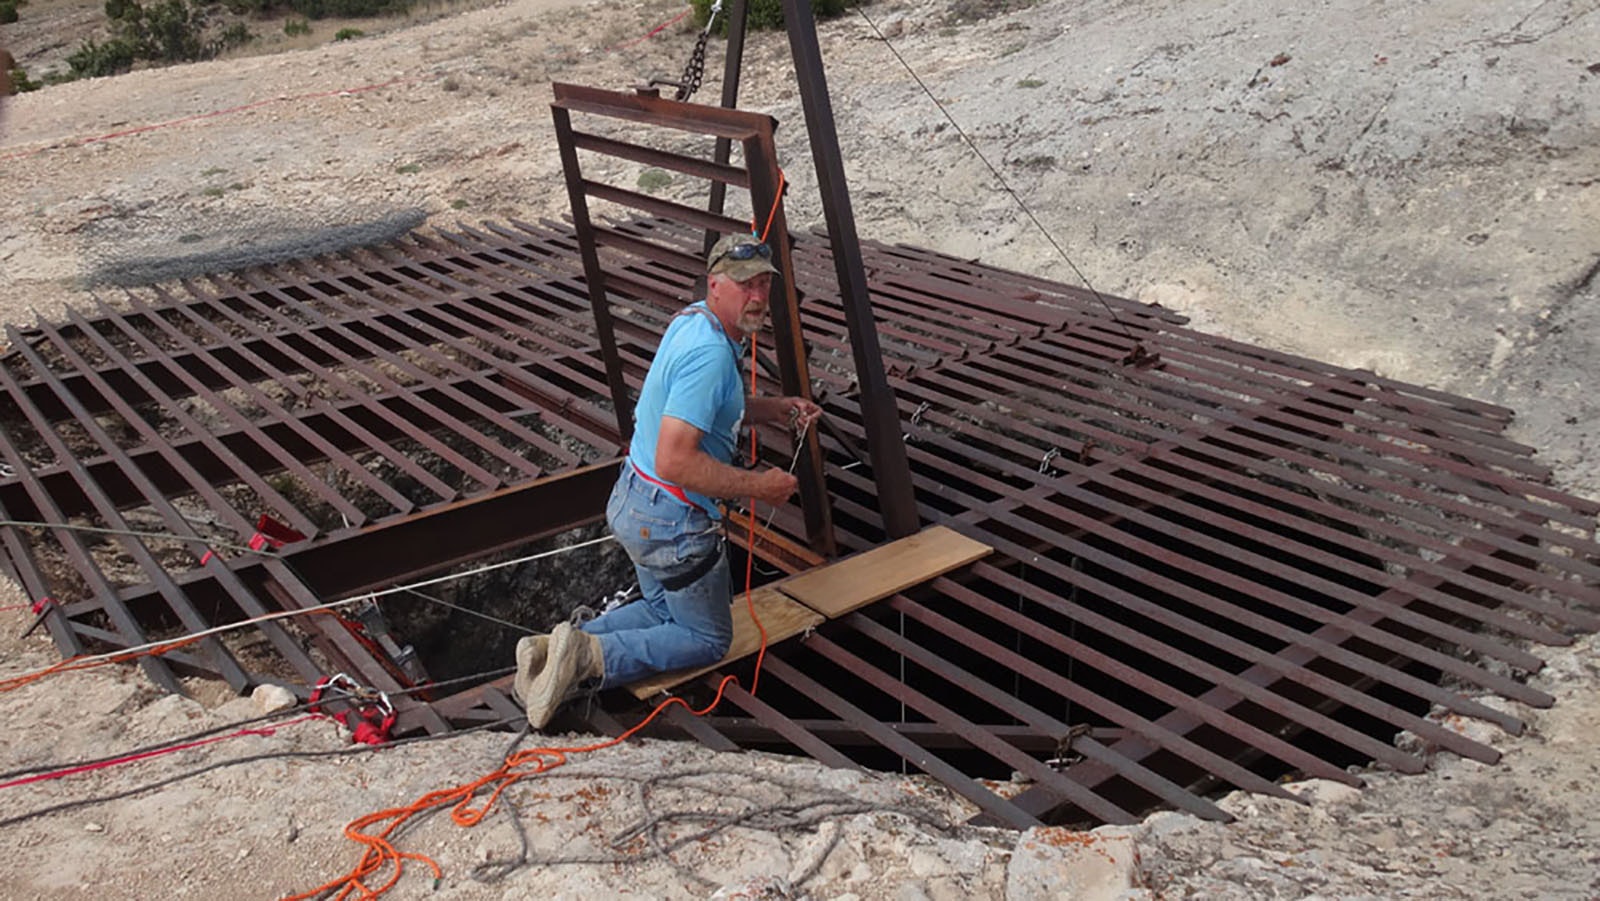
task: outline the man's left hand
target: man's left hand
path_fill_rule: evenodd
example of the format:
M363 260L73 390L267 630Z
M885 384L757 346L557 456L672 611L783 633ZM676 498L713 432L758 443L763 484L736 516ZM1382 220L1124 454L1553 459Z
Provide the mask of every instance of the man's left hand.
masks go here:
M802 433L813 425L822 416L822 409L812 401L798 397L784 397L788 411L787 416L792 428L798 433Z

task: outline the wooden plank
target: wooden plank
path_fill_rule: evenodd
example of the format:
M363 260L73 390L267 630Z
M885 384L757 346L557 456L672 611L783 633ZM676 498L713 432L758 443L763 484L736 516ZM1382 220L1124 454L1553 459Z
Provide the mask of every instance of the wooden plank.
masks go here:
M761 635L751 618L746 600L741 594L731 605L734 633L728 653L717 664L696 669L671 671L654 676L628 687L634 696L642 700L734 661L757 652L761 646ZM824 618L791 599L771 585L754 590L752 598L759 619L766 632L769 645L805 631L822 622Z
M992 548L943 526L932 526L918 533L866 551L834 564L805 572L776 584L784 593L830 619L841 617L862 607L981 559L992 552Z

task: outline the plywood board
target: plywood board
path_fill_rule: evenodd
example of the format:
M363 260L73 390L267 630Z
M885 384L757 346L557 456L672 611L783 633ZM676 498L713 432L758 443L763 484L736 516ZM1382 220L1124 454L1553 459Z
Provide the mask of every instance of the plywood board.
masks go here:
M988 555L993 549L943 526L932 526L917 534L888 543L827 566L807 571L777 584L784 593L830 619L837 618L866 605L937 577Z
M728 652L719 663L697 669L675 671L655 675L628 688L637 698L645 699L731 662L755 653L761 648L761 634L752 620L745 597L741 594L732 603L733 638ZM800 633L824 621L823 617L786 596L771 585L753 590L752 599L762 626L766 629L769 645Z

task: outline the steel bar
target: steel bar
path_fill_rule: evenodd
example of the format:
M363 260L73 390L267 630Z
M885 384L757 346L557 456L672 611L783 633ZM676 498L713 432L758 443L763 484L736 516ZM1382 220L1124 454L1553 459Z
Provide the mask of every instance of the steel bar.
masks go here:
M737 109L748 17L748 0L733 0L727 12L724 68L720 106L725 109ZM718 215L724 214L727 186L733 182L714 180L710 186L707 207L708 212ZM727 165L731 156L732 139L719 137L714 140L713 161L715 165ZM704 259L710 252L716 240L716 235L708 230L702 236L700 257Z
M920 666L936 674L958 690L973 694L998 709L1042 732L1056 743L1055 752L1065 748L1110 767L1131 782L1167 803L1207 819L1228 820L1229 816L1212 804L1185 791L1182 787L1111 752L1091 736L1073 737L1072 727L970 673L963 670L860 613L854 613L847 620L848 625ZM1076 785L1071 792L1061 791L1057 778L1039 781L1040 785L1066 798L1083 796ZM992 726L977 730L999 738ZM958 727L953 730L960 736L968 731Z
M606 499L617 478L618 464L614 461L585 467L430 510L418 515L377 525L336 544L319 544L300 549L288 549L285 555L313 593L330 599L356 595L397 584L478 558L598 522L603 514Z
M783 0L783 10L829 234L829 245L834 255L840 298L850 325L850 344L860 394L865 407L863 420L887 536L895 539L915 533L919 525L909 468L900 437L893 393L886 379L848 190L811 6L798 0Z
M582 260L584 277L605 365L617 432L625 446L632 438L633 403L624 380L618 353L614 322L605 289L605 276L600 264L587 199L568 111L557 104L552 104L552 114Z
M878 722L867 714L802 671L791 666L780 657L772 656L765 661L768 672L872 736L884 747L898 754L908 763L937 778L947 786L999 820L1017 828L1028 828L1042 824L1037 818L989 791L948 763Z
M1049 790L1074 801L1100 820L1110 823L1129 823L1137 821L1130 813L1085 790L1079 785L1066 779L1043 763L1023 753L958 715L944 705L846 650L819 633L806 643L807 648L834 662L868 685L895 698L907 707L943 726L969 744L1016 768L1020 772Z
M335 405L316 399L288 372L279 368L252 349L240 349L239 361L295 397L297 401L322 413L334 429L358 439L361 447L371 449L447 501L456 492L397 449L377 436ZM229 367L220 354L202 347L195 339L154 311L135 295L129 294L127 298L134 310L145 315L147 321L161 328L164 335L186 347L195 358L222 372L238 371L237 365ZM311 428L298 417L286 416L277 421L313 447L329 448L328 430ZM191 311L158 288L156 294L169 302L169 308L181 308L180 315L201 331L225 343L228 337L204 318L194 316ZM272 409L275 404L243 372L239 379L226 383L225 387L238 389L265 408ZM360 398L353 403L370 410L370 399ZM349 459L342 454L330 450L327 456L333 459ZM353 468L365 468L351 460L347 465ZM352 449L342 445L333 445L341 449Z
M1432 481L1426 478L1403 481L1381 475L1362 465L1365 457L1345 457L1336 472L1354 488L1293 470L1294 465L1316 472L1332 468L1329 461L1288 445L1295 436L1259 423L1238 422L1239 429L1202 441L1191 441L1174 448L1185 457L1210 456L1230 460L1248 460L1247 467L1273 467L1272 477L1301 484L1317 492L1340 497L1353 503L1369 506L1445 534L1459 531L1461 526L1420 509L1425 505L1492 526L1513 525L1519 533L1531 531L1529 525L1495 509L1471 504L1446 494L1425 490ZM1060 393L1099 389L1120 391L1144 401L1138 410L1140 416L1184 423L1188 418L1168 410L1191 410L1194 415L1213 416L1217 411L1190 406L1185 400L1164 397L1130 381L1093 378L1080 369L1073 377L1086 379L1091 387L1077 390L1069 383L1055 386ZM1535 529L1542 542L1566 546L1583 553L1600 553L1600 546L1566 531ZM1582 561L1580 555L1546 555L1542 563L1600 578L1600 568ZM1583 586L1563 581L1547 585L1556 591L1585 590ZM1434 541L1425 530L1411 530L1414 542L1425 544ZM1251 459L1227 450L1228 445L1255 450L1258 454ZM1043 361L1037 360L1012 372L1017 376L1036 371ZM1390 493L1419 503L1406 505L1383 497ZM1365 517L1376 529L1384 526L1382 518ZM1530 555L1539 553L1535 548L1519 547ZM1538 579L1538 572L1528 572L1529 578ZM1485 565L1492 567L1498 563L1485 559ZM1324 446L1337 452L1337 446L1329 443ZM1016 348L1006 348L999 355L1007 354ZM1250 437L1257 432L1266 438Z
M1222 732L1248 737L1251 744L1310 774L1357 785L1348 773L1220 708L1191 704L1187 695L1113 657L1033 620L943 576L935 585L942 595L1053 649L1175 709L1191 708L1193 715ZM1112 699L1105 698L1060 675L1056 670L1007 648L937 612L902 596L890 599L890 608L953 637L1032 681L1128 730L1130 736L1139 736L1240 787L1260 793L1282 796L1289 793L1271 782L1185 737L1192 728L1180 732L1168 729Z
M121 464L136 482L141 482L153 506L160 512L171 537L186 542L197 560L213 560L207 566L242 597L251 594L230 568L221 565L209 544L196 534L164 495L157 491L133 465L112 437L91 417L84 415L81 423L94 440ZM203 619L185 593L138 539L124 541L130 552L152 575L152 580L187 629L197 633L218 624ZM186 474L190 488L207 500L215 513L231 522L241 536L251 529L249 520L240 514L198 474L190 470ZM120 398L112 397L112 403L122 415L122 421L167 455L167 462L181 472L186 469L181 458L172 453L152 428ZM213 637L202 642L216 662L216 669L236 691L249 687L249 677L218 640ZM312 664L301 649L276 623L265 623L262 628L277 650L293 663L310 670ZM115 509L101 504L98 511L103 520L124 531L131 528ZM54 349L81 366L84 361L70 346L58 341ZM40 372L47 367L34 349L22 346L18 351L32 361ZM203 432L203 427L190 421L189 428ZM55 335L45 326L45 335ZM266 612L258 607L253 613Z

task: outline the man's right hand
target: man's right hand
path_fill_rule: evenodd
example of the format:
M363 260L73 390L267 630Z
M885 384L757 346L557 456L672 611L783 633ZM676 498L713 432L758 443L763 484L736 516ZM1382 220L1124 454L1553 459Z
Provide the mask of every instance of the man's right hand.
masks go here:
M797 489L798 481L795 476L781 469L770 468L758 474L752 494L755 498L774 507L787 501Z

